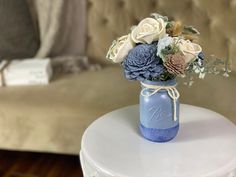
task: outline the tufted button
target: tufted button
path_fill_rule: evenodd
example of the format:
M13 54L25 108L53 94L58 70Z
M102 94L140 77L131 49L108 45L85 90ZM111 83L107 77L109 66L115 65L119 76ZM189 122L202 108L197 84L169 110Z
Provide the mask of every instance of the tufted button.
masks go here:
M187 8L193 9L194 7L194 2L191 0L186 3Z
M234 41L231 37L225 37L224 42L227 47L231 47L229 46L233 45Z
M102 18L101 22L103 25L107 24L109 20L106 18Z
M151 8L155 8L157 5L158 1L154 0L151 0L150 2L150 6Z
M123 0L119 0L117 3L117 5L119 8L123 8L125 6L125 2Z
M137 24L141 21L137 18L135 16L133 20L134 24L135 25L139 25Z
M186 3L187 7L188 8L190 9L199 8L199 0L190 0Z
M87 7L89 10L92 6L92 2L90 1L91 0L87 1Z
M87 38L87 42L90 42L92 38L90 38L92 37L88 35L86 38Z
M212 21L209 15L206 15L205 20L204 18L205 22L205 25L209 28L213 27L212 26Z

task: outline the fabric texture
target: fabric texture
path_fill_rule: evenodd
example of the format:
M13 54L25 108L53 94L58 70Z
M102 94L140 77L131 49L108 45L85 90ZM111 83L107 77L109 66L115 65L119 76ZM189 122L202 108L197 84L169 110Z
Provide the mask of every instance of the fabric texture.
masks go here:
M35 26L40 25L39 29L41 45L37 55L38 57L66 55L78 55L83 54L86 42L86 52L89 58L108 67L98 71L86 71L76 75L67 75L53 81L49 86L12 87L1 88L0 97L0 147L8 149L54 152L58 153L79 154L81 138L84 131L91 123L103 114L126 105L137 104L140 87L139 83L125 80L121 67L111 67L105 59L105 55L111 43L115 38L128 33L131 25L136 24L143 18L156 11L199 28L202 35L201 42L208 55L213 53L223 58L229 58L235 71L236 61L233 57L236 53L235 18L236 8L235 1L226 2L221 0L214 1L208 0L189 1L155 0L75 0L66 1L60 0L29 0L33 4L31 12L38 21ZM205 80L196 81L190 89L179 82L180 102L205 107L220 113L227 117L236 124L236 111L235 106L236 98L234 94L236 86L236 74L232 73L229 78L207 76ZM88 22L79 19L83 17L78 13L87 11ZM83 7L87 2L88 8ZM18 4L23 0L17 0ZM4 0L9 2L15 0Z
M76 75L68 75L54 81L48 86L9 87L1 88L0 97L0 144L1 148L22 150L41 151L74 154L79 154L81 138L84 131L90 124L100 116L108 112L121 107L137 103L138 99L139 83L129 82L123 77L122 72L119 68L110 67L99 71L86 71ZM116 88L119 84L119 89Z
M33 57L36 53L38 49L39 41L35 30L33 26L33 22L30 15L29 9L25 0L0 0L0 30L1 28L0 35L0 59L11 59L18 58L16 59L24 58Z
M86 56L59 56L54 58L51 60L51 64L53 69L53 77L57 77L61 75L69 74L73 73L74 74L82 73L81 72L89 70L96 71L101 69L100 65L96 64L91 64Z
M114 39L129 33L131 25L137 25L143 18L147 17L152 13L157 12L161 14L166 15L172 19L179 20L185 24L195 26L201 33L199 42L203 48L206 55L207 56L214 54L219 57L227 60L232 67L232 69L236 71L236 46L236 22L236 5L235 1L231 1L215 0L213 4L211 0L184 0L180 1L166 0L117 0L113 1L109 0L88 0L88 6L87 12L88 18L88 32L87 36L88 38L87 51L89 58L90 58L105 65L111 65L113 64L103 59L109 47Z
M31 13L35 21L38 28L40 39L40 47L35 57L52 57L65 55L76 56L80 55L84 55L85 45L85 33L86 23L85 19L86 15L86 0L72 0L68 1L62 0L49 0L51 1L43 0L28 0L28 4L30 5L31 9Z
M80 144L82 135L85 130L91 123L102 115L115 109L134 104L138 104L140 88L139 82L127 81L124 77L122 67L108 67L99 71L86 71L76 75L68 75L54 81L50 85L46 86L13 87L1 88L0 97L0 113L1 117L0 122L0 138L1 148L22 150L39 151L73 154L78 154L80 149ZM180 95L181 103L186 103L195 105L205 107L220 113L226 116L236 124L236 120L235 97L230 94L221 94L224 93L234 93L236 86L236 77L232 77L228 79L213 76L194 83L193 87L189 88L180 84L178 88ZM209 88L214 90L209 97ZM187 119L187 117L182 117L179 119Z

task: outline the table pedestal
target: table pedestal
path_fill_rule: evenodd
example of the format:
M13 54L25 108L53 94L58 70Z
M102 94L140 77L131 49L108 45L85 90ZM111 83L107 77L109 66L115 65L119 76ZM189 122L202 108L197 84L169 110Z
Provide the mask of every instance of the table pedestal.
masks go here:
M138 127L139 121L139 113L138 106L136 105L114 111L103 116L94 122L85 132L82 139L82 145L80 155L84 177L236 177L236 126L221 115L209 110L203 108L187 105L180 105L180 131L176 138L169 142L165 143L159 143L151 142L145 139L140 135Z

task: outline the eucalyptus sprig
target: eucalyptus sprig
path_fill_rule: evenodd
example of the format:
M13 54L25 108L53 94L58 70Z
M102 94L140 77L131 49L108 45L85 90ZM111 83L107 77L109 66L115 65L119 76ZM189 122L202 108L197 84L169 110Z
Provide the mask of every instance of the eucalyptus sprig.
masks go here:
M156 19L162 18L165 22L168 22L169 20L167 16L164 16L157 13L151 13L150 16Z
M161 53L163 57L164 57L170 54L175 54L179 52L180 51L179 48L176 43L173 43L173 45L170 45L161 50Z
M184 34L188 34L199 35L200 33L195 27L191 26L184 26L182 33Z

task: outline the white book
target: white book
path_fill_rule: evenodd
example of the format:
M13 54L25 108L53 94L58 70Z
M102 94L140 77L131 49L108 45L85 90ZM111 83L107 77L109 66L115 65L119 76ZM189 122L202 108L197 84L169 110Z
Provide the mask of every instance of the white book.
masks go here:
M52 70L51 66L50 59L46 58L44 59L36 59L16 60L12 61L4 70L4 75L5 85L9 86L14 85L33 85L44 84L48 84L52 75Z
M8 79L14 79L12 80L19 79L24 79L35 78L35 79L39 78L39 79L47 77L46 78L48 77L48 74L46 73L29 74L25 73L27 74L22 73L20 74L16 74L8 73L10 74L5 74L5 77L3 78Z
M48 80L49 82L49 78L45 76L39 76L41 77L37 76L35 76L31 75L33 76L23 77L14 78L12 77L4 77L5 82L7 83L12 82L23 81L27 81L31 80L35 81L40 80Z
M0 87L3 86L3 78L4 80L3 76L3 72L4 68L7 64L8 62L6 60L2 60L0 63Z
M41 79L41 80L39 79L35 80L31 79L27 80L23 79L24 80L8 80L4 83L8 86L12 86L23 85L21 86L26 85L45 85L49 83L49 80L45 79Z
M30 73L45 72L47 67L50 65L50 59L48 58L44 58L46 59L33 59L17 60L13 60L6 69L6 71L13 74L15 73L19 74L20 73Z

